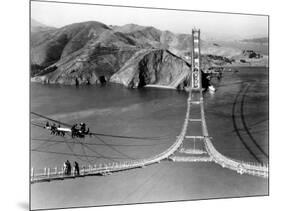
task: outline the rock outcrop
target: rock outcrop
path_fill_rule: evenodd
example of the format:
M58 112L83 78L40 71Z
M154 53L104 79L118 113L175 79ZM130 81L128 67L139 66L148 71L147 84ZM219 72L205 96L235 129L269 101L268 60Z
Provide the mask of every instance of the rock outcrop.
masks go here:
M252 59L253 57L253 59L257 59L262 58L262 55L252 50L243 50L243 53L242 51L244 57Z
M120 83L127 87L137 88L138 87L143 87L147 85L158 85L165 86L173 88L183 87L187 85L186 82L189 77L191 72L189 64L184 61L167 50L141 50L128 60L120 70L112 76L110 80L111 82Z

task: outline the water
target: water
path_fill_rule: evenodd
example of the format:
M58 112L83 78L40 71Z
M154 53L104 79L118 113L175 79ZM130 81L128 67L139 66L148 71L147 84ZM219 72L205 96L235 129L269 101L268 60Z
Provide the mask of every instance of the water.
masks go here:
M214 95L206 94L205 99L205 107L207 118L207 123L210 134L214 139L213 143L218 150L224 154L233 158L245 160L251 162L259 162L264 163L268 162L268 104L269 100L268 95L268 71L264 68L237 68L238 72L231 72L225 73L223 78L221 81L215 80L213 82L218 89L218 90Z
M101 137L102 141L94 137L87 137L82 141L93 145L86 148L74 143L64 144L66 140L74 142L70 137L54 137L50 136L50 132L35 127L31 127L32 133L32 149L40 150L40 153L36 152L32 153L36 158L32 163L33 168L42 168L42 165L51 166L61 165L67 156L57 155L42 154L41 151L71 153L84 154L92 156L96 155L93 150L106 156L113 157L121 156L116 150L96 144L101 144L105 141L117 145L137 145L128 147L123 146L117 151L121 150L123 154L120 159L124 156L124 160L130 158L146 158L160 152L171 144L176 136L180 131L182 122L184 117L186 95L182 93L169 90L146 89L140 90L133 90L125 88L119 85L112 84L104 87L96 86L87 86L79 88L72 87L48 86L37 84L32 84L32 94L37 96L34 104L31 108L32 112L40 113L69 124L85 122L92 132L121 135L143 137L155 137L159 138L164 137L160 144L155 147L149 146L157 144L155 140L146 140L114 139L110 137ZM104 162L112 162L112 160L102 159L96 160L84 161L80 164L98 164ZM51 147L46 146L44 140L50 140L55 139L62 142L56 143L51 143ZM45 123L42 119L34 121L38 123ZM36 115L31 118L37 119Z
M168 148L175 140L181 129L186 110L186 93L172 90L146 89L134 90L125 88L119 85L111 84L103 87L97 86L89 86L79 87L52 85L31 84L31 111L39 113L70 124L83 121L95 132L120 135L135 136L158 137L162 140L152 139L148 140L126 139L120 139L104 137L100 140L94 137L84 139L82 145L79 140L74 140L69 137L52 137L49 132L37 127L31 126L31 133L31 165L36 169L41 169L45 167L60 167L65 160L76 161L81 165L108 163L132 159L146 158L161 152ZM165 161L160 164L154 165L144 168L121 172L105 177L88 177L79 179L37 184L32 185L31 190L32 209L43 208L52 208L132 203L143 202L181 200L258 195L268 194L268 184L266 179L245 175L241 175L212 163L174 163ZM225 73L220 81L214 79L213 82L218 89L215 94L205 93L205 109L209 133L216 148L226 156L251 162L266 162L268 153L268 71L264 68L251 68L239 68L239 72L233 72ZM40 119L36 119L36 123L45 123ZM38 118L31 115L32 119ZM236 101L235 97L240 93Z

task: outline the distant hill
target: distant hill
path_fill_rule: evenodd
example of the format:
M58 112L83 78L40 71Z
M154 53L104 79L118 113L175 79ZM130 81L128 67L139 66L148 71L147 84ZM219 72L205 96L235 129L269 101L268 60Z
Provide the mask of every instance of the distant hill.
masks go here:
M132 23L130 24L126 24L122 26L113 26L113 28L116 32L117 31L124 33L128 33L142 30L148 27L144 26L141 26L136 24L132 24Z
M247 39L243 39L242 42L247 42L258 43L262 43L267 44L269 40L268 37L263 37L259 38Z
M36 32L45 31L53 29L55 29L55 27L50 27L43 24L33 19L32 18L30 23L31 27L31 31L32 33Z
M142 45L147 46L147 45L159 48L164 48L172 50L176 50L187 51L190 47L190 45L191 35L187 34L175 34L169 31L162 31L153 27L149 26L142 26L134 24L125 24L127 25L119 26L115 26L112 30L117 31L123 33L126 35L131 37L138 41L139 44Z

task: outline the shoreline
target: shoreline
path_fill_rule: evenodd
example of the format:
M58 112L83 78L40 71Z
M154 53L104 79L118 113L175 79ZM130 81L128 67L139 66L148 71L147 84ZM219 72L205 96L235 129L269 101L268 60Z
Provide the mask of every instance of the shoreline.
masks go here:
M156 88L165 89L169 89L176 90L176 88L171 86L163 85L151 84L147 84L149 85L145 85L144 88Z

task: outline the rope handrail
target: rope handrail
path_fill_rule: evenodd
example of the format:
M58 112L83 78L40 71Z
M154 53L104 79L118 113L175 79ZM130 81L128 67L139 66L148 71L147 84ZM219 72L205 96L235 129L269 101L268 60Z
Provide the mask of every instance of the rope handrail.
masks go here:
M142 159L133 161L126 161L117 165L114 166L100 167L93 169L85 169L83 173L85 174L94 173L92 174L101 172L108 171L124 170L130 168L134 168L142 166L148 165L159 162L164 159L168 158L171 155L178 149L182 142L184 138L186 133L186 129L188 124L189 110L190 107L188 105L185 120L180 134L177 138L175 142L167 149L163 152L161 153L146 159ZM43 173L35 174L33 170L33 172L31 176L31 181L34 182L39 179L40 180L42 176L46 176L48 177L44 179L51 179L52 176L57 176L60 174L53 172L49 172L49 174ZM65 175L66 178L71 176Z
M253 174L257 172L251 172L254 171L259 171L259 172L264 174L265 177L269 176L268 175L268 168L265 164L265 166L258 164L255 165L246 163L246 162L241 161L237 161L227 157L218 152L215 148L208 137L205 140L206 148L208 152L214 160L220 164L221 165L237 171L244 171L247 173Z

